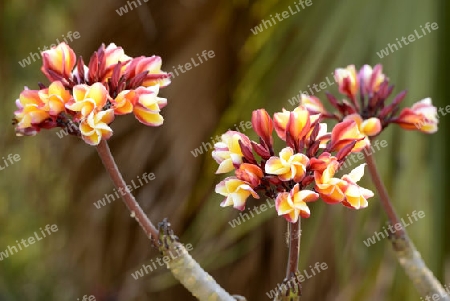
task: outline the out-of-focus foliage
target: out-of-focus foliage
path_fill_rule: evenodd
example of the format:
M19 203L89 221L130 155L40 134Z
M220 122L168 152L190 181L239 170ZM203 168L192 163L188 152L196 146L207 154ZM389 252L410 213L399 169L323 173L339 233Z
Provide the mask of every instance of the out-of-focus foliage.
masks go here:
M0 300L75 300L87 294L95 294L98 300L190 300L188 295L162 267L137 281L130 275L158 255L119 201L97 210L92 204L113 189L93 149L72 137L59 139L54 132L44 132L33 138L15 138L11 122L14 102L23 87L37 88L37 81L47 82L39 72L40 60L22 68L18 62L70 31L80 31L81 38L69 44L76 52L86 57L102 43L116 42L132 56L158 54L163 57L163 70L173 71L172 67L188 62L204 50L214 50L214 58L176 78L162 93L169 103L164 112L165 122L161 128L151 129L141 126L133 118L115 125L111 146L126 180L130 181L145 172L154 172L157 179L134 193L155 223L168 216L183 242L194 244L193 256L230 292L244 295L250 300L262 300L284 277L286 258L285 223L272 212L266 212L235 228L228 224L239 212L219 207L220 198L212 190L221 177L213 175L217 165L209 155L192 156L191 151L242 121L249 121L253 110L264 106L270 113L294 107L287 101L314 84L333 79L331 73L337 67L382 63L397 92L408 88L405 106L430 95L438 108L450 104L447 88L449 9L447 0L313 1L313 5L256 35L249 30L268 17L294 6L294 1L258 1L150 0L121 17L115 12L127 1L41 1L7 0L0 2L0 138L0 157L18 153L22 160L0 172L0 252L48 224L57 224L59 230L52 236L0 262ZM413 300L420 299L396 261L387 239L368 248L362 242L383 228L386 219L375 197L366 210L351 211L340 206L324 206L320 201L311 205L312 217L304 221L300 261L302 271L317 262L327 262L329 269L303 283L305 300ZM449 268L445 266L449 259L448 183L446 134L449 130L448 116L441 116L439 133L430 136L390 127L378 138L388 140L388 147L376 153L376 160L401 218L415 210L423 210L427 217L406 228L424 259L442 282L450 284ZM417 30L427 22L437 22L440 28L381 59L375 53ZM363 185L372 188L367 174ZM336 93L336 85L326 88ZM325 100L323 90L316 95Z

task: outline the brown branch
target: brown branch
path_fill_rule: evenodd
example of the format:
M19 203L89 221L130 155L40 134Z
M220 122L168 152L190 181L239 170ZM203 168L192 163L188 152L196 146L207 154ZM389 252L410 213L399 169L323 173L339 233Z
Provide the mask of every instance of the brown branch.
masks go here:
M387 190L382 181L376 166L375 160L372 153L368 154L363 151L372 180L379 194L382 206L388 217L389 222L392 226L401 225L401 229L389 236L395 253L401 266L409 277L422 297L429 298L439 295L441 301L450 301L450 296L447 295L442 285L436 278L428 267L427 267L420 254L408 236L407 232L400 221L390 200Z
M158 242L159 234L156 228L144 212L134 197L127 188L124 180L118 168L112 155L109 147L106 141L102 140L96 148L99 155L105 167L118 191L122 191L122 197L127 207L131 211L131 216L135 218L142 228L149 239L151 239L155 246L158 246Z
M299 258L300 246L300 236L301 220L301 216L296 223L289 223L289 259L287 267L286 278L288 279L292 277L296 273L298 269Z

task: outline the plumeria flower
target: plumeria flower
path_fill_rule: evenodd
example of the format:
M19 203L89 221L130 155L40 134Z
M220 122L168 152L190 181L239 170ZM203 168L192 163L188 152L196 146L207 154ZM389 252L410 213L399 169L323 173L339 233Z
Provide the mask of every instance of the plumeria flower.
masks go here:
M84 85L78 85L73 88L73 100L67 104L66 103L66 108L72 111L76 112L80 112L81 115L80 118L84 118L88 116L92 112L95 110L100 111L106 105L108 97L108 93L105 87L100 83L96 83L92 86Z
M359 79L358 81L356 70L354 65L350 65L345 68L340 68L336 69L334 75L335 79L338 84L339 88L339 91L343 94L353 97L355 96L359 88Z
M350 119L342 122L338 124L334 127L332 131L331 136L330 147L329 145L330 150L340 150L347 146L350 142L355 140L358 141L353 148L351 152L358 152L370 144L369 140L359 130L357 123L354 120Z
M242 180L250 184L251 187L255 187L259 186L264 175L263 170L262 172L261 168L256 165L247 163L242 163L236 171L236 175L238 179Z
M282 149L279 157L274 156L269 159L265 165L265 169L266 173L276 175L283 181L288 181L293 180L297 182L301 181L304 177L306 172L306 168L309 162L309 158L303 154L294 154L294 149L287 147Z
M430 98L426 98L416 103L410 108L406 108L401 111L399 117L394 121L397 123L403 128L409 130L418 130L425 133L435 133L437 130L438 119L437 116L437 108L433 106Z
M81 136L87 144L96 145L103 139L107 139L113 134L109 124L114 120L115 115L122 115L133 113L140 122L149 126L160 126L164 120L161 114L161 109L166 106L167 102L165 98L158 97L159 89L170 84L169 75L161 70L162 59L157 56L132 58L126 55L123 48L112 43L105 47L104 43L92 56L86 66L81 56L78 60L75 53L66 43L62 43L42 53L43 61L42 71L51 82L49 86L39 84L39 90L24 89L16 103L18 109L15 113L14 121L17 135L35 135L42 129L49 129L57 127L64 128L70 135Z
M21 136L26 135L34 135L41 130L40 129L39 125L46 120L50 118L49 112L43 109L45 105L39 96L39 91L35 90L31 90L25 89L20 95L19 99L16 100L16 105L19 109L15 111L16 127L16 133Z
M332 106L338 111L336 113L323 111L320 103L315 99L304 97L301 103L313 114L320 112L322 118L336 119L339 122L351 119L355 121L360 132L367 137L373 137L379 135L390 123L397 123L403 128L409 130L418 130L425 133L433 133L437 131L437 109L431 104L431 99L427 98L415 104L410 108L405 108L397 115L400 104L407 94L404 90L395 96L390 104L386 102L392 93L394 87L390 85L388 77L382 73L382 65L377 65L373 67L365 65L357 72L354 65L350 65L345 68L338 68L335 72L335 78L339 88L339 92L349 98L341 101L327 92L327 97ZM365 142L370 143L369 138Z
M328 114L328 113L321 102L318 98L314 96L310 96L305 94L301 94L300 97L300 104L309 111L312 115L319 114Z
M315 201L319 198L319 194L309 190L300 190L299 185L300 184L296 184L293 189L289 192L284 192L279 194L275 201L276 210L279 215L283 215L288 222L295 223L298 221L299 216L307 219L310 215L310 211L307 204L309 202Z
M87 118L83 119L80 124L80 131L83 139L87 144L94 145L98 145L102 139L108 140L112 134L112 129L108 126L114 119L114 111L111 109L107 110L98 112L92 111Z
M349 174L342 177L342 180L346 182L343 191L345 195L345 199L343 202L344 205L351 208L356 209L364 208L368 206L367 199L374 196L374 193L370 190L361 187L356 184L362 177L364 174L364 168L365 164L361 164L361 165L352 170Z
M227 198L220 204L222 207L231 206L241 211L245 209L245 205L247 198L251 195L257 199L259 198L258 194L255 192L247 182L240 180L234 177L229 177L216 185L215 192L221 194Z
M365 65L360 69L357 80L362 88L363 92L367 94L372 94L378 92L382 83L386 80L386 76L382 72L382 65L377 65L373 68L369 65Z
M142 123L149 126L158 126L162 124L164 119L160 114L161 109L165 107L167 103L167 99L158 97L159 86L153 86L148 88L142 87L136 89L137 98L134 99L133 106L133 112L136 118Z
M125 72L130 76L135 76L142 73L147 73L141 85L145 87L154 86L159 86L164 87L170 84L170 79L169 75L161 70L162 61L160 57L156 56L148 57L141 56L133 59L129 64Z
M375 117L367 118L369 119L363 120L362 117L358 114L352 114L345 117L344 120L351 120L355 121L357 126L360 133L368 137L378 135L381 131L382 128L381 123L379 119Z
M76 57L75 52L64 42L51 49L43 51L42 54L43 65L41 69L42 71L50 81L58 80L61 78L65 78L69 77L76 64Z
M322 172L318 171L315 171L315 189L320 195L324 202L331 204L339 203L345 201L345 195L343 191L345 187L345 182L342 180L334 177L335 174L339 167L338 161L334 158L329 161L326 167Z
M229 131L221 136L221 141L214 145L215 149L212 153L213 157L219 165L216 173L226 173L231 171L236 168L233 166L243 163L242 159L243 155L239 142L240 141L247 146L251 145L249 138L243 134L239 132L233 131Z
M232 206L242 211L247 198L251 195L264 195L276 201L276 208L278 215L282 215L288 222L296 223L300 217L309 217L311 213L306 203L322 198L325 203L341 203L353 208L362 208L366 205L363 201L370 197L368 192L356 184L358 177L362 175L356 171L340 179L334 176L336 172L351 152L366 145L365 136L359 132L358 126L354 120L347 120L338 124L333 130L331 134L326 133L326 127L321 124L322 113L313 115L305 107L301 106L292 112L286 111L275 113L272 120L269 115L264 109L255 110L252 115L252 127L259 137L259 143L251 140L246 136L238 132L229 131L222 136L222 141L216 143L212 156L219 165L217 173L225 173L234 171L235 176L228 177L217 185L215 191L227 197L220 205L225 206ZM274 128L286 145L279 153L279 157L274 155L272 133Z
M56 116L60 113L65 111L65 105L73 98L69 91L68 92L60 81L56 81L52 82L48 88L38 91L39 97L44 105L43 105L42 109L46 111L51 115Z

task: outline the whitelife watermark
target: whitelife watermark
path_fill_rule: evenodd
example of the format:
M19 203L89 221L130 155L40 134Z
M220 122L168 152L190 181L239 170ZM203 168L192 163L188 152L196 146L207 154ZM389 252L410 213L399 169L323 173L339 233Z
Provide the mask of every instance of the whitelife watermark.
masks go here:
M310 264L310 269L309 273L305 270L303 270L303 274L301 273L300 273L296 276L291 277L287 282L287 284L283 283L281 283L277 284L278 290L287 290L287 286L291 289L292 289L298 286L298 284L303 282L307 279L309 279L323 271L328 269L328 265L324 262L320 263L316 262L313 268ZM270 299L274 299L276 297L277 293L277 288L276 288L269 291L271 292L266 292L266 294Z
M293 106L299 104L301 100L301 95L304 94L308 96L316 95L314 94L322 91L335 84L337 82L334 78L334 72L330 72L333 76L333 81L330 81L329 76L325 77L326 81L327 82L323 81L318 84L314 83L311 88L311 85L308 85L308 91L304 91L300 90L297 95L289 99L288 100L289 104Z
M94 301L96 300L95 296L91 295L90 296L84 295L81 300L82 301ZM77 300L80 300L78 297Z
M41 49L42 48L38 47L39 53L34 52L30 52L28 57L27 57L21 61L18 62L21 67L23 68L31 64L32 62L31 60L35 61L41 59L43 51L48 50L56 46L61 43L59 39L61 38L57 38L56 40L57 44L51 44L50 47L44 46L41 51ZM64 34L62 36L63 40L66 44L70 44L69 43L67 39L69 39L72 43L74 39L78 39L81 37L80 32L76 31L72 33L72 31L70 31L66 34L67 38Z
M143 264L141 269L135 271L135 272L131 273L131 276L136 280L152 272L158 268L168 264L171 261L193 250L193 248L192 244L188 243L189 244L186 244L184 248L180 246L175 247L175 254L172 254L171 250L170 252L169 250L169 255L166 255L162 257L157 257L156 260L157 264L158 262L158 267L156 264L154 260L152 259L150 263L151 264Z
M277 23L289 18L289 17L298 13L308 7L312 5L312 0L307 0L305 1L301 0L297 1L299 2L294 2L295 9L292 9L291 5L288 6L288 10L283 11L280 15L280 13L276 13L274 18L272 14L269 16L271 20L267 20L263 19L261 23L253 28L250 29L254 36L265 30L263 29L268 29L268 25L271 27L277 24Z
M211 142L202 142L202 145L197 148L196 148L190 153L195 157L196 157L204 153L205 151L205 153L214 148L214 144L220 141L221 141L221 136L217 135L216 134L215 138L211 137L210 136ZM235 123L233 131L241 132L242 133L246 131L251 128L252 128L252 123L249 121L241 121L238 127ZM227 130L231 131L231 128Z
M449 287L446 285L444 285L444 289L445 291L443 295L437 294L439 293L435 293L432 295L428 295L424 298L420 297L420 300L425 301L437 301L444 300L444 297L448 297L450 294L450 287Z
M435 22L432 23L428 22L425 25L425 30L422 25L420 25L423 35L419 35L421 34L415 29L413 34L409 34L407 38L403 35L401 39L396 38L397 44L395 42L392 44L388 43L387 47L383 49L378 52L376 52L378 56L380 59L387 56L392 53L399 50L400 49L396 46L398 45L401 49L404 46L408 45L413 42L416 41L416 38L419 39L425 36L430 33L431 33L432 30L436 30L439 28L437 23Z
M401 221L393 225L388 224L388 228L387 230L385 225L382 232L375 231L375 234L371 237L363 241L367 248L368 247L375 244L383 239L387 238L398 231L400 231L413 223L425 217L425 215L424 211L419 211L415 210L411 213L411 217L408 213L407 215L409 223L407 223L402 217Z
M180 63L177 67L173 66L173 72L168 72L169 75L170 73L170 78L172 79L181 75L185 73L195 67L199 66L210 59L214 58L215 54L213 50L203 50L201 54L197 53L197 61L193 56L190 61L182 65ZM181 74L178 72L179 70Z
M4 158L6 157L2 157L3 162L0 162L0 170L3 170L17 162L21 160L21 158L19 154L8 154L7 159Z
M148 2L149 0L141 0L137 0L133 1L127 1L127 4L122 6L118 9L116 9L117 14L120 16L121 16L136 8L137 8L142 5L142 3L142 2L144 3ZM131 9L129 10L128 11L128 6Z
M8 247L4 251L0 251L0 261L2 261L7 258L32 245L46 237L58 231L58 228L56 224L51 225L47 224L44 228L45 229L40 228L39 227L41 236L42 235L41 237L37 231L34 232L34 235L31 236L26 239L23 239L19 242L17 239L16 242L18 244L11 246L6 246Z
M270 198L266 200L267 206L265 203L261 204L258 206L254 206L253 209L248 210L248 213L242 212L239 215L239 216L228 222L231 227L234 228L249 220L257 215L258 215L266 211L267 209L275 207L275 204L270 202Z
M117 191L115 187L112 194L111 192L110 194L105 193L103 198L93 203L94 206L98 209L99 209L116 200L120 198L125 195L125 192L125 191L129 192L133 192L133 189L137 189L143 186L144 186L143 180L146 184L155 179L155 174L153 173L149 173L145 172L142 176L138 176L137 179L139 183L139 185L136 184L134 180L131 180L131 184L127 184L125 190L122 188L119 188Z
M446 113L450 113L450 105L448 105L444 108L445 107L439 107L437 110L436 119L437 117L438 121L441 115L444 116L448 114ZM417 129L421 129L423 126L424 125L435 122L434 120L430 120L426 118L422 119L420 119L422 120L414 124L415 125ZM445 109L445 113L444 111Z
M365 158L363 152L368 156L373 154L377 151L380 151L380 147L384 148L388 146L388 142L385 140L375 140L370 143L370 147L366 148L365 148L359 152L355 153L353 153L347 157L346 161L340 166L338 170L341 170L350 167L355 163L357 163L360 161L365 160Z

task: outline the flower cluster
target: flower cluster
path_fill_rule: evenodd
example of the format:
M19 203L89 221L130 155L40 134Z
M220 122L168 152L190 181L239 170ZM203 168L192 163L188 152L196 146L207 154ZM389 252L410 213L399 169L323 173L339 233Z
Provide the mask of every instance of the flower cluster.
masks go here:
M276 211L291 223L297 222L299 217L310 217L310 212L307 203L315 201L320 197L324 202L332 204L341 203L349 208L359 209L368 206L367 199L373 196L372 192L356 184L364 174L364 165L355 168L351 173L340 178L336 177L336 172L351 152L357 152L368 145L364 135L359 131L358 124L353 120L347 120L337 124L329 134L327 130L327 124L321 123L322 115L310 113L306 106L300 106L291 111L284 110L274 114L272 119L264 109L255 110L252 115L252 125L259 138L259 143L252 141L244 134L234 131L229 131L222 135L220 142L216 143L212 156L219 165L217 173L226 173L234 171L235 175L225 179L216 186L216 192L226 197L221 206L232 206L239 210L244 210L247 199L250 195L258 199L260 194L275 199ZM279 138L285 142L286 146L276 156L273 149L273 133L274 129Z
M69 134L79 136L87 143L91 145L98 145L102 139L108 139L113 134L110 126L116 115L122 115L132 113L141 123L151 126L160 126L163 122L163 118L160 114L161 109L167 104L166 99L158 97L159 88L167 86L170 82L169 75L161 70L161 58L157 56L146 57L142 56L134 58L127 56L122 48L112 44L106 47L102 45L91 57L87 67L81 55L77 61L75 53L67 44L62 43L42 53L43 63L41 70L52 83L47 87L39 83L39 90L24 89L16 102L18 109L15 113L14 121L17 135L35 135L42 129L48 129L59 127L66 129Z
M337 68L334 75L339 87L339 92L348 98L340 102L332 95L327 92L327 97L332 106L337 109L338 113L331 113L325 110L323 105L318 98L301 95L301 105L305 106L311 113L321 113L324 118L331 118L339 121L348 120L354 120L358 125L359 130L367 137L373 137L377 135L392 122L398 124L403 128L409 130L418 130L425 133L433 133L437 131L437 109L433 106L430 98L426 98L416 103L410 108L404 108L398 115L399 109L399 105L406 95L406 91L401 92L396 96L390 104L385 103L393 91L393 86L389 84L389 80L382 72L382 65L376 65L373 69L370 65L365 65L357 72L354 65L351 65L346 68Z

